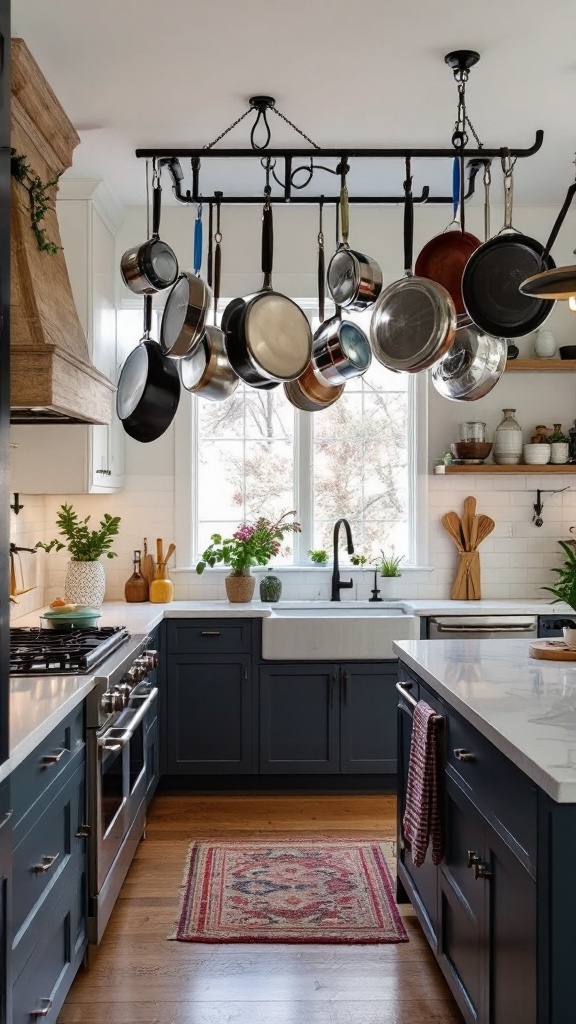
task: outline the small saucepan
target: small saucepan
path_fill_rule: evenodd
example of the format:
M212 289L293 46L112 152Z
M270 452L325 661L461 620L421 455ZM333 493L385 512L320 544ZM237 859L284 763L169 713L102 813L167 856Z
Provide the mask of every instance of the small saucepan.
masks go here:
M361 311L372 305L378 297L382 289L383 280L381 268L375 260L358 251L351 249L348 243L349 227L349 214L348 193L344 176L340 193L341 241L328 266L327 277L328 289L336 305L350 310Z
M201 398L216 402L223 401L232 396L238 386L239 380L227 357L224 332L216 326L218 301L220 294L221 272L221 249L220 212L218 204L217 227L215 238L214 269L214 326L206 326L203 338L190 355L178 360L178 367L182 384L185 389Z
M208 285L200 276L202 249L202 230L201 211L199 206L194 228L194 273L185 272L180 275L168 295L163 313L160 334L160 344L164 353L173 358L181 358L192 353L203 337L206 321L212 298L212 292Z
M442 397L455 401L475 401L487 395L499 381L505 369L507 357L507 343L505 339L493 337L485 334L474 325L460 327L456 332L454 340L448 351L432 370L432 381L435 388Z
M150 337L152 306L151 294L144 297L144 334L139 345L129 354L122 367L119 379L116 398L117 415L122 422L125 432L139 442L147 443L158 439L169 427L176 413L180 395L180 382L175 362L163 355L160 345Z
M311 363L298 379L284 384L284 390L287 398L291 404L301 411L316 412L326 409L339 399L344 390L344 384L334 386L326 384L320 380Z
M129 289L137 294L153 294L173 285L178 275L178 263L172 248L159 239L161 207L161 189L160 180L155 169L154 174L153 191L152 237L147 242L126 251L122 257L120 267L122 279Z
M272 208L267 200L264 205L262 223L262 268L264 275L263 289L253 295L233 300L227 306L222 318L222 327L225 333L228 358L234 370L250 386L269 389L282 382L297 379L310 361L312 345L311 329L305 314L295 302L272 288L273 238Z
M369 340L363 331L355 324L342 319L338 308L335 316L327 321L316 331L312 356L312 365L318 378L326 384L335 386L343 384L350 379L364 374L371 364L372 354Z

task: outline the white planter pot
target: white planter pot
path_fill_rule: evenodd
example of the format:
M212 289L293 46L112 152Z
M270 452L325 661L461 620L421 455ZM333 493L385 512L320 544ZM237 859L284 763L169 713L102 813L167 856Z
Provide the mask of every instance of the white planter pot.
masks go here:
M550 462L554 464L564 464L568 462L569 454L569 445L565 442L553 442L550 444L551 454Z
M576 650L576 628L568 627L563 627L563 636L564 642L566 646L573 650Z
M402 594L402 580L400 575L396 577L380 577L378 583L380 594L383 600L396 600L400 598Z
M104 568L101 562L97 561L69 561L65 582L64 595L67 601L93 608L100 608L104 600L105 590L105 577Z

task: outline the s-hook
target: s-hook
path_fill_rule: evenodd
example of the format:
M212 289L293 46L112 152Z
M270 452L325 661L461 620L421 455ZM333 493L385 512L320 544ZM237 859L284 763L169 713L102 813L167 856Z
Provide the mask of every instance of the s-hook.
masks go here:
M542 512L544 504L540 496L545 493L561 493L570 488L569 485L560 489L546 489L548 490L537 489L537 501L533 506L534 512L532 521L536 527L541 527L543 524Z

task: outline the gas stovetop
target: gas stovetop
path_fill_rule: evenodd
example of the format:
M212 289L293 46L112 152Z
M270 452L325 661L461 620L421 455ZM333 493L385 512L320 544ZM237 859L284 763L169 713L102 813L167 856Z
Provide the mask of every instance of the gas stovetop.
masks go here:
M85 673L101 663L128 639L129 635L125 627L80 628L72 631L52 630L29 627L10 628L10 675L28 675Z

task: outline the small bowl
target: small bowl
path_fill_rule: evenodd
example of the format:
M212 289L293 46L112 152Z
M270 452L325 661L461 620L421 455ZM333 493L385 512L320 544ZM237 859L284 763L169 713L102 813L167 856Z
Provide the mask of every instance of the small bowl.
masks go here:
M576 345L560 346L559 349L560 358L566 360L576 360Z
M450 448L453 455L457 460L468 461L466 460L484 461L490 453L492 449L492 443L488 442L470 441L462 441L451 444Z
M550 462L551 452L551 448L550 444L536 443L538 444L523 444L523 456L525 464L539 464L544 465Z

